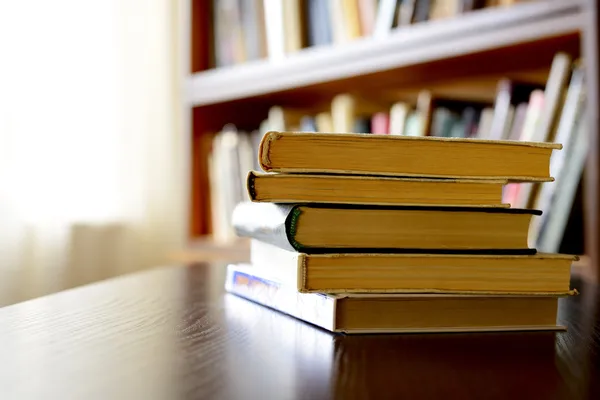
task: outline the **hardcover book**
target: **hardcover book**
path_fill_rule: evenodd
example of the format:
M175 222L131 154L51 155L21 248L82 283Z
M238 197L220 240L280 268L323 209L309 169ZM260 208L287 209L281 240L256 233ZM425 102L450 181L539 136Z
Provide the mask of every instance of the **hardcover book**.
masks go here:
M563 326L556 326L558 297L554 296L490 296L421 294L389 295L364 294L342 295L299 293L292 287L282 284L249 266L231 264L228 268L225 288L229 292L330 331L347 333L444 332L528 331L535 330L565 330Z
M260 148L259 157L262 170L270 172L293 172L404 176L488 179L507 179L515 181L551 181L549 166L552 150L562 148L561 144L499 141L455 138L413 137L387 135L300 133L286 133L270 131L264 136Z
M506 254L535 254L535 249L527 248L527 237L530 221L533 215L540 215L540 211L532 210L497 208L381 206L339 205L290 205L246 202L238 205L233 214L233 225L238 235L257 239L286 249L310 253L339 252L470 253Z
M505 180L452 180L380 177L360 176L301 174L268 174L251 171L248 175L247 186L250 199L256 202L297 203L363 204L384 205L431 205L509 207L502 203L502 192Z
M408 293L500 294L563 295L569 293L571 263L577 258L569 255L539 253L534 255L490 255L444 254L348 253L309 254L285 250L257 240L251 240L251 264L258 270L263 271L302 292L347 293L367 293L371 292Z

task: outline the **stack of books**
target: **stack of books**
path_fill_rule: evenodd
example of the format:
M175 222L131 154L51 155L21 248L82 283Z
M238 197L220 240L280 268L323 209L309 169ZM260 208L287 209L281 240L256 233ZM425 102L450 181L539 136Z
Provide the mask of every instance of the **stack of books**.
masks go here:
M502 188L509 182L550 182L549 165L552 151L562 147L557 144L443 138L348 134L291 133L268 132L262 140L259 152L260 167L269 173L249 173L247 185L252 202L239 204L233 215L233 224L238 235L252 238L250 264L229 265L226 286L228 291L332 331L349 333L544 330L561 329L557 322L558 297L573 294L569 287L572 256L539 253L528 245L528 232L531 219L539 215L540 211L512 208L502 202Z

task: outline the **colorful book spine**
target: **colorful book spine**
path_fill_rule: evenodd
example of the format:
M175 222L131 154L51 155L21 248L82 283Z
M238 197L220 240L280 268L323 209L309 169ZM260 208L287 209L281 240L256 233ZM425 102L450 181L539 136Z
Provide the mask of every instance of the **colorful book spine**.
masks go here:
M255 275L250 271L251 267L245 268L241 266L229 265L227 271L225 288L228 292L255 302L328 330L334 331L335 325L335 313L336 297L319 294L303 294L294 289L281 284L273 280Z
M373 115L371 121L371 133L376 134L390 134L390 117L388 113L380 112Z

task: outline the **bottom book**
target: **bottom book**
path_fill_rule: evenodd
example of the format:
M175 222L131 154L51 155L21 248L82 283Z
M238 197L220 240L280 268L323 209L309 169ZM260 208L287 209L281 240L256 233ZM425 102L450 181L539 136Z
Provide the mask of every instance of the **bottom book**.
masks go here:
M241 264L228 266L225 288L229 292L333 332L353 333L448 332L481 332L547 330L565 330L563 326L556 325L558 300L557 296L512 296L417 294L350 294L336 295L313 293L299 293L296 288L282 284L249 265Z

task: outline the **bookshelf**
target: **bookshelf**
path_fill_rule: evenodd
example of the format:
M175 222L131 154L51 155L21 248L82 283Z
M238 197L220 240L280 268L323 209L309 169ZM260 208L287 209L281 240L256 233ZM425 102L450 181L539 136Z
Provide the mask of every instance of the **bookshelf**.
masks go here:
M397 29L382 38L365 37L341 45L306 48L277 61L257 60L243 64L211 69L212 17L211 1L188 0L185 32L188 36L190 69L185 82L185 100L189 108L191 141L190 239L197 240L211 233L207 155L211 146L209 133L221 130L224 124L232 122L242 128L257 127L273 104L294 107L310 107L328 102L337 94L348 90L370 97L414 99L424 85L435 94L493 101L498 80L503 77L540 84L545 83L553 57L559 51L568 53L575 58L584 54L588 79L588 104L594 111L597 106L597 1L537 1L501 8L495 7L475 11L453 18L419 23ZM591 149L586 170L585 195L586 247L592 267L597 265L598 229L598 174L597 113L591 112L590 137Z

